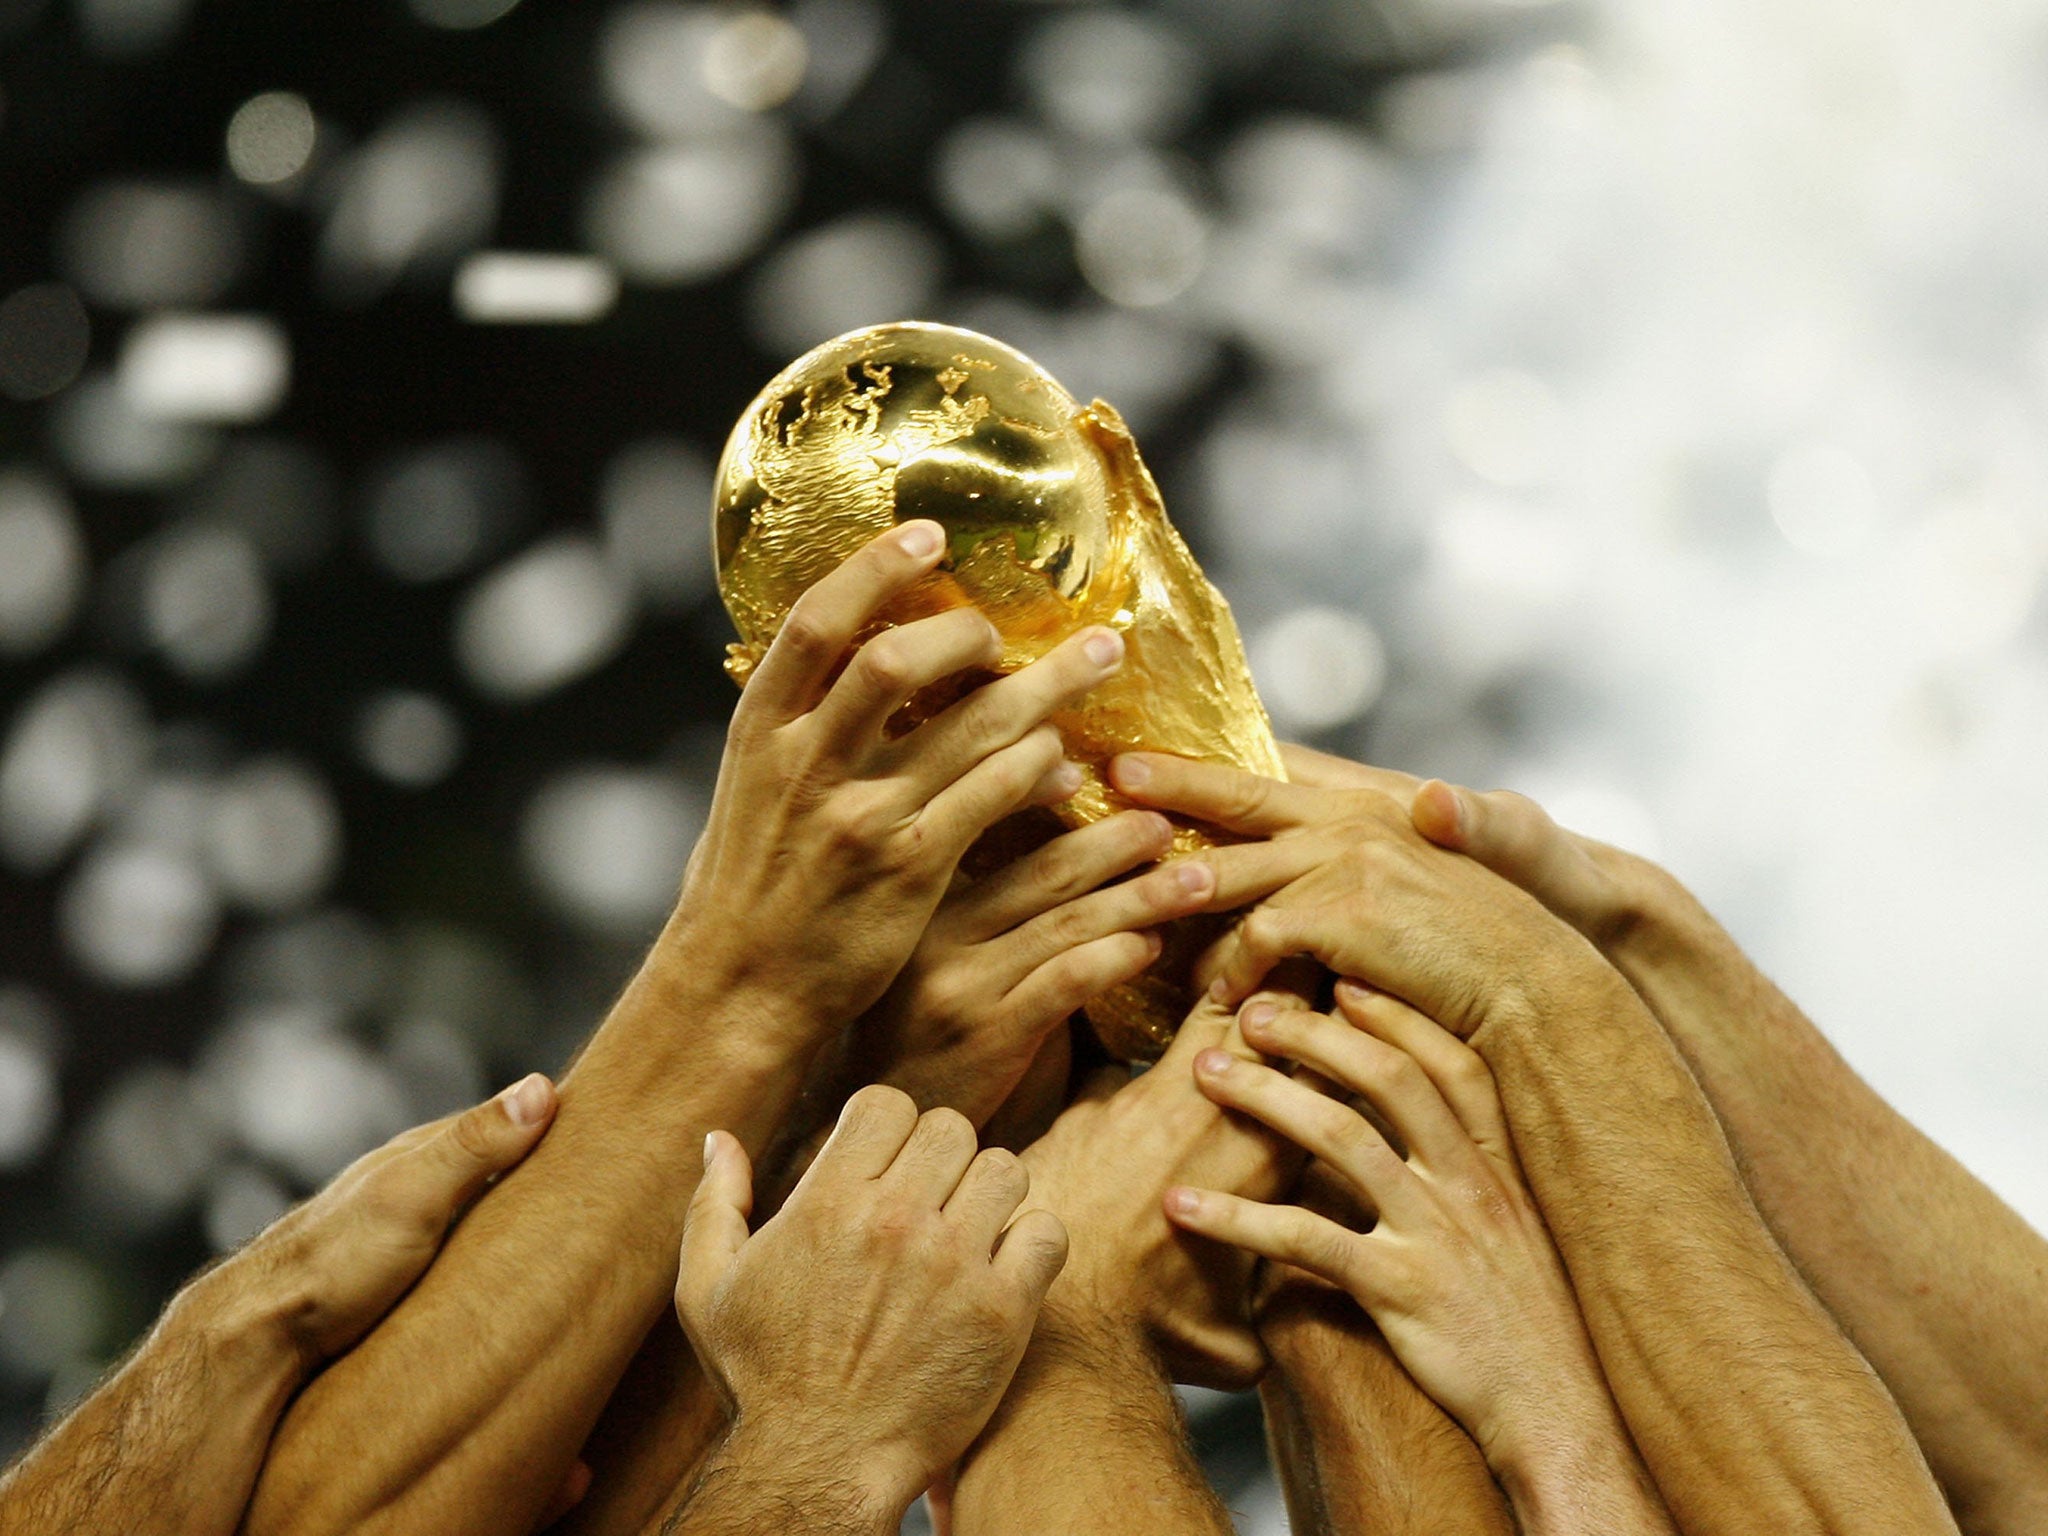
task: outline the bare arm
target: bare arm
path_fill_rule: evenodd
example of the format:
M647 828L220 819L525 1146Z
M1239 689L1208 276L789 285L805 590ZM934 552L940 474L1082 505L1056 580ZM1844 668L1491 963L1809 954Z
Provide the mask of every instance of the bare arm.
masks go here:
M1087 1318L1061 1319L1048 1310L1002 1404L982 1438L963 1460L953 1504L956 1536L1009 1536L1022 1531L1059 1531L1066 1536L1228 1536L1232 1522L1193 1458L1180 1405L1167 1372L1142 1339Z
M1550 1236L1529 1195L1492 1078L1474 1051L1395 998L1348 997L1343 1017L1260 1006L1240 1015L1247 1042L1357 1097L1374 1118L1277 1068L1204 1051L1193 1064L1208 1096L1274 1128L1317 1155L1317 1165L1376 1217L1370 1226L1295 1204L1264 1204L1221 1191L1169 1190L1165 1207L1178 1223L1342 1285L1368 1313L1415 1382L1463 1425L1506 1494L1523 1536L1577 1536L1592 1529L1615 1536L1672 1536L1672 1525L1616 1407Z
M555 1104L551 1084L536 1075L470 1112L407 1132L345 1170L333 1183L182 1290L129 1360L0 1478L0 1532L22 1536L228 1536L238 1528L278 1417L307 1375L363 1337L431 1263L450 1224L491 1178L517 1163L546 1131Z
M1047 1126L1064 1100L1069 1071L1067 1018L1097 995L1139 973L1158 951L1148 929L1201 907L1211 895L1210 873L1201 866L1183 865L1110 883L1168 851L1171 827L1153 812L1127 812L1062 836L975 882L956 881L885 995L812 1070L813 1080L772 1155L756 1200L771 1211L810 1163L844 1099L869 1079L902 1089L924 1108L942 1105L964 1114L996 1144L1019 1145ZM592 1492L567 1523L572 1536L639 1533L672 1505L723 1427L722 1415L672 1323L658 1322L605 1413L585 1454L596 1474Z
M2011 1536L2048 1527L2048 1241L1867 1086L1793 1003L1752 964L1722 927L1671 876L1640 859L1563 831L1526 798L1432 786L1415 802L1415 822L1431 838L1469 854L1520 885L1593 940L1643 997L1678 1046L1725 1128L1760 1210L1795 1265L1891 1389L1966 1530Z
M1234 998L1277 956L1304 952L1410 1002L1473 1043L1496 1078L1523 1169L1566 1265L1607 1379L1644 1459L1680 1527L1695 1536L1716 1532L1952 1531L1955 1527L1895 1404L1780 1251L1752 1204L1717 1120L1668 1038L1625 982L1586 942L1509 884L1420 840L1402 804L1369 791L1344 793L1265 781L1174 760L1146 758L1143 783L1121 774L1118 787L1149 804L1185 810L1271 842L1217 850L1212 860L1296 859L1295 843L1325 844L1325 861L1239 928L1223 991Z
M1090 630L894 739L885 724L923 687L993 660L1001 642L984 617L963 608L887 631L846 655L875 612L933 568L945 546L937 525L914 521L882 536L804 595L750 681L735 714L708 822L667 930L562 1087L560 1114L546 1148L473 1212L436 1268L374 1338L314 1384L288 1413L250 1515L251 1536L337 1532L491 1533L529 1528L665 1303L704 1134L721 1125L755 1151L766 1145L823 1042L878 998L913 949L965 849L988 824L1023 804L1060 761L1059 735L1042 721L1116 669L1122 652L1114 634Z
M1365 1530L1379 1536L1515 1536L1515 1527L1503 1497L1472 1438L1413 1382L1366 1314L1341 1289L1292 1270L1264 1302L1258 1327L1273 1364L1260 1386L1270 1444L1287 1499L1291 1528L1301 1536L1342 1536Z

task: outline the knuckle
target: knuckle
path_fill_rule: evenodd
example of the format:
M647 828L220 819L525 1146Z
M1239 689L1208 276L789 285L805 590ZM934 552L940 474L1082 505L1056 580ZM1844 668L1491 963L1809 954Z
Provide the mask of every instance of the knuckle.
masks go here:
M965 1115L949 1106L941 1106L925 1112L922 1117L925 1133L941 1146L956 1146L976 1143L978 1138L974 1125Z
M773 643L806 658L822 660L836 647L837 641L818 614L815 602L800 599L789 612Z
M907 644L892 632L872 640L859 651L855 663L860 682L874 691L891 694L909 689L914 681L914 663Z
M445 1132L446 1139L465 1160L482 1166L496 1162L496 1149L489 1128L488 1116L499 1113L495 1105L485 1105L465 1112L458 1116Z

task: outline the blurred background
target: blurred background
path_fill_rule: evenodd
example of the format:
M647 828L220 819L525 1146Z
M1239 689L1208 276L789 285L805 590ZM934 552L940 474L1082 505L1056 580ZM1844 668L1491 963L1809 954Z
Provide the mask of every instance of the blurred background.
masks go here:
M731 698L705 531L711 464L736 411L795 352L853 325L918 315L990 330L1130 418L1184 531L1235 605L1282 732L1399 767L1533 792L1568 823L1662 859L1694 885L1882 1090L2035 1221L2048 1223L2048 788L2048 2L1956 8L1929 0L1154 0L799 0L767 7L664 0L385 0L344 8L191 0L0 0L0 1450L92 1380L196 1263L239 1242L372 1143L564 1056L600 1013L664 912L699 823ZM1196 1397L1196 1428L1247 1531L1283 1530L1249 1400Z

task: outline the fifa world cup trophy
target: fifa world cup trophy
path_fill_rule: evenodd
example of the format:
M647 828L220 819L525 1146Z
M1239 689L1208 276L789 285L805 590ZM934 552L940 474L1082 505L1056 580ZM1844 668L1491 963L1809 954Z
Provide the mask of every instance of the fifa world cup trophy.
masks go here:
M1125 807L1104 776L1109 758L1124 750L1149 750L1212 760L1275 778L1284 776L1268 719L1252 682L1234 619L1171 525L1154 481L1117 412L1099 400L1083 408L1042 368L1009 346L963 328L903 322L847 334L805 354L764 387L735 427L720 461L713 512L717 581L741 640L730 649L726 670L743 686L800 594L873 537L904 520L932 518L949 532L944 563L884 616L885 627L969 603L984 611L1004 637L1001 671L1024 666L1085 625L1107 624L1126 639L1125 667L1055 722L1086 782L1056 815L1076 827ZM1126 1059L1149 1059L1162 1051L1193 1000L1190 967L1222 921L1195 917L1169 927L1160 960L1143 976L1090 1005L1089 1020L1109 1050ZM1021 853L1033 839L1021 817L985 837L978 869ZM1214 830L1186 824L1176 829L1175 851L1188 853L1221 840ZM911 701L907 720L927 718L959 695L959 686Z

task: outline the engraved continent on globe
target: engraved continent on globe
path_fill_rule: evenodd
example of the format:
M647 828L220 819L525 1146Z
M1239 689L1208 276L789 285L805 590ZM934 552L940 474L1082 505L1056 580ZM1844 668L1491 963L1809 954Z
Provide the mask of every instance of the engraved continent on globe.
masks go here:
M1125 667L1075 708L1053 718L1086 782L1057 812L1066 825L1082 825L1127 807L1103 773L1117 751L1152 750L1213 760L1273 777L1285 776L1227 604L1207 581L1167 518L1157 489L1120 417L1100 400L1083 408L1039 365L998 341L960 328L908 322L851 333L811 351L777 375L741 416L721 458L714 501L714 549L720 590L739 635L726 668L743 685L799 595L873 537L906 520L930 517L948 530L949 550L940 567L883 615L877 629L970 603L984 611L1004 637L1003 672L1023 666L1084 626L1106 623L1126 638ZM1146 975L1089 1006L1089 1019L1111 1050L1130 1059L1157 1056L1193 1001L1188 970L1220 920L1190 919L1170 926L1161 958ZM1175 851L1190 852L1219 840L1213 832L1179 826ZM958 691L912 701L913 720L944 707ZM1009 855L1020 851L1016 829L988 840Z

